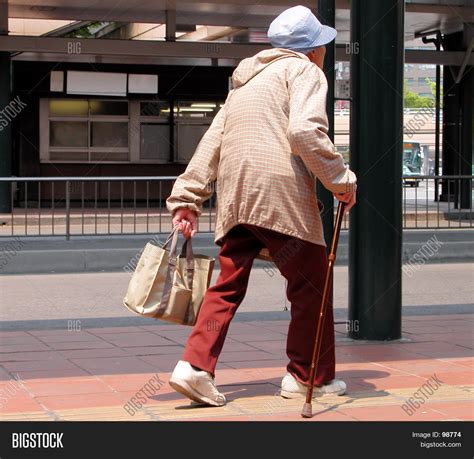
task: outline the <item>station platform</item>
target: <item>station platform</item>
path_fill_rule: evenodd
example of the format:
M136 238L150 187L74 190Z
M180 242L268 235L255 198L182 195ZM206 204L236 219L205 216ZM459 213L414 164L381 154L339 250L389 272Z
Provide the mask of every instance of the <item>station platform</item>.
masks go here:
M86 421L99 420L122 421L304 421L300 415L304 399L286 400L277 395L286 364L285 345L288 320L233 322L217 369L216 382L229 401L226 406L217 408L197 406L172 390L168 383L169 375L180 356L191 328L155 323L113 327L95 327L72 330L58 329L2 331L0 335L1 348L0 366L0 416L2 420ZM314 398L312 421L449 421L474 419L473 314L458 314L410 315L403 319L403 339L391 342L373 342L355 341L348 338L343 324L336 325L337 377L344 380L349 388L344 396L325 396Z

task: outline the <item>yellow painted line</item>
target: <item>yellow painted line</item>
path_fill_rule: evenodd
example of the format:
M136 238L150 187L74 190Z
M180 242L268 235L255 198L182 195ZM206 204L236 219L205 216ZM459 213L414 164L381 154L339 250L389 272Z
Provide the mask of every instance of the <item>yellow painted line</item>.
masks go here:
M132 416L118 406L54 410L54 414L58 419L71 421L76 420L90 421L94 420L111 421L137 421L193 419L232 416L272 415L276 414L299 413L304 401L304 397L297 399L284 399L278 396L269 395L243 398L232 400L222 407L192 407L190 402L184 398L163 403L147 405ZM330 407L334 409L341 407L345 409L366 407L402 405L419 389L419 387L398 389L384 389L373 391L353 392L345 396L327 395L320 397L316 397L313 402L315 409L324 409ZM472 394L474 387L470 385L456 386L445 385L440 387L428 398L428 402L472 402ZM0 420L54 420L48 413L38 412L23 412L21 413L1 413ZM466 404L466 410L470 409Z
M54 421L54 418L47 413L43 412L24 412L20 413L2 413L0 416L0 421Z
M125 411L121 406L110 406L108 407L99 407L62 410L56 410L55 413L61 420L77 421L82 420L115 420L119 421L148 420L154 420L153 416L150 416L145 410L138 411L132 416Z

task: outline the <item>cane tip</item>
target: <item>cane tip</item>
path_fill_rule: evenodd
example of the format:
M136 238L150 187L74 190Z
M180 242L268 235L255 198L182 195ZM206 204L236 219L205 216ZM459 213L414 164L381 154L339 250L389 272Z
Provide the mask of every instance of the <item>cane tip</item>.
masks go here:
M304 418L311 418L312 416L312 405L309 403L305 403L302 410L301 415Z

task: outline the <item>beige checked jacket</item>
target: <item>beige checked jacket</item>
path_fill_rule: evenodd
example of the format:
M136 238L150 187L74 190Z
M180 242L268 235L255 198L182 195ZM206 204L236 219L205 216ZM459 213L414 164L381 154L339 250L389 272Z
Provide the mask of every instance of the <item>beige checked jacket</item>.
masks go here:
M177 208L188 207L200 215L204 201L212 195L213 185L216 180L217 210L215 242L220 245L222 237L234 226L244 222L293 236L325 247L321 217L318 208L315 184L315 176L332 192L349 192L355 189L356 176L344 163L341 155L335 152L334 147L327 135L328 127L326 108L327 83L324 73L303 54L283 49L275 48L260 52L254 56L243 60L232 74L233 88L229 93L226 101L198 146L186 170L176 181L166 206L172 215Z

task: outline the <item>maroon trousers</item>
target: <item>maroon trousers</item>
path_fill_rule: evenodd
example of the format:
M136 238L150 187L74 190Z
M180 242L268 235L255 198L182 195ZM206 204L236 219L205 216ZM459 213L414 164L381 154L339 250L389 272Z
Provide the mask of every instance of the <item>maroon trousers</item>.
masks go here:
M197 321L187 342L183 359L192 365L214 375L217 361L223 347L230 323L238 307L246 294L251 267L255 258L263 247L267 247L270 254L281 273L287 280L287 296L291 304L291 317L287 341L288 371L303 384L308 382L314 342L319 314L327 264L327 257L325 247L257 226L242 224L234 227L224 237L219 254L220 272L216 284L208 289L205 295ZM320 356L314 385L320 385L335 378L335 356L333 310L331 302L327 306Z

